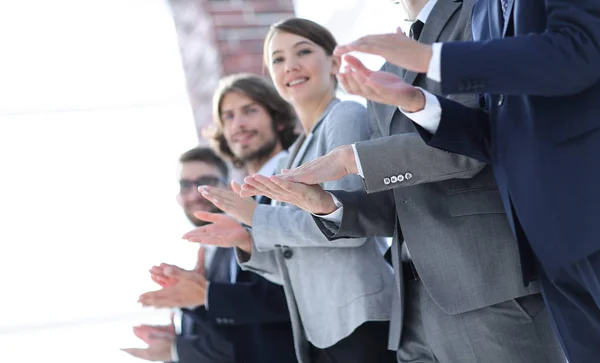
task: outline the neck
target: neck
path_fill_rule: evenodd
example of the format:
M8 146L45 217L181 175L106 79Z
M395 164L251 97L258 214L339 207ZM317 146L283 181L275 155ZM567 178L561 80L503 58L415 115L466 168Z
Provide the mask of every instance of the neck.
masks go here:
M316 101L310 102L303 104L294 104L294 108L297 114L299 120L303 128L305 134L308 135L314 126L317 122L329 103L333 100L334 96L334 92L332 92L326 96L328 97L323 97Z
M247 175L253 175L257 173L268 161L284 149L278 141L276 148L275 147L269 156L262 158L253 160L249 160L245 162L245 167Z
M408 20L416 20L416 18L428 2L430 0L403 0L403 2L402 3L405 9L407 14Z

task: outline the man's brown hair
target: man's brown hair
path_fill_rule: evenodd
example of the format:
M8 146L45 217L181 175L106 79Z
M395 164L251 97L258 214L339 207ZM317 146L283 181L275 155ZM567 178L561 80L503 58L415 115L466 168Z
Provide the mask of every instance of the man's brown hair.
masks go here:
M221 79L213 97L213 128L207 135L213 147L219 155L232 161L235 167L243 167L243 161L238 159L232 152L224 136L224 127L222 119L221 108L224 97L231 92L235 92L243 95L251 99L265 108L273 121L273 126L284 149L288 149L296 139L298 135L295 130L297 121L296 115L291 105L282 98L277 92L273 85L261 76L245 73L240 73L227 76Z

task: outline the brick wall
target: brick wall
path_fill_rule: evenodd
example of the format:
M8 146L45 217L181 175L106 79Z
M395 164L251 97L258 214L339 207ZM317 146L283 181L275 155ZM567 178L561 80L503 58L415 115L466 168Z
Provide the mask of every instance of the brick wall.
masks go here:
M213 0L208 2L207 10L213 22L216 43L222 58L222 74L228 74L242 71L256 73L263 73L262 51L264 38L271 24L294 15L293 2L289 0L252 0L248 1L232 0Z
M223 75L241 72L263 74L262 57L263 40L271 24L277 21L294 16L293 0L170 0L174 20L178 35L183 64L188 90L200 141L204 143L201 137L201 130L211 123L211 98L219 78Z

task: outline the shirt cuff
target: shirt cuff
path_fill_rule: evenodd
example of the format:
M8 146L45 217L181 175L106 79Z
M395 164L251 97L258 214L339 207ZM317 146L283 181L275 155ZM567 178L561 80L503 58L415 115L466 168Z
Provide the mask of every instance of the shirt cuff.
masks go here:
M364 179L364 174L358 153L354 142L351 146L352 146L353 151L357 168L358 174L360 176ZM335 202L336 198L334 197L333 197Z
M427 77L437 82L441 82L441 52L443 43L434 43L432 46L432 56L428 68L427 73Z
M313 216L338 224L341 224L343 213L343 206L341 202L331 193L327 193L330 194L335 204L338 208L338 209L331 213L326 215L319 215L313 214Z
M425 96L425 106L422 111L412 112L408 112L399 107L400 111L415 123L422 127L431 134L435 134L439 126L441 119L442 109L439 101L437 97L421 88L417 87Z
M177 348L177 339L174 339L171 346L171 362L178 362L179 360L179 358Z

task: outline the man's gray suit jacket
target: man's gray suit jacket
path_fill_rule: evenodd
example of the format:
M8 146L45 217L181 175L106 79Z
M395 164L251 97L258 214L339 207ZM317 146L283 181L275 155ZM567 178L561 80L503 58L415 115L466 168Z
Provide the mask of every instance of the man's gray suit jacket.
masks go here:
M390 330L389 348L397 351L401 337L403 316L403 281L400 257L401 244L404 239L421 280L434 302L447 314L463 313L519 297L538 292L536 284L524 285L521 272L518 246L511 232L494 178L492 167L464 156L442 151L426 145L417 132L412 122L393 106L368 102L368 113L373 133L372 140L355 143L363 171L366 192L332 191L343 205L343 218L340 226L319 218L314 218L324 234L332 240L346 237L393 236L392 257L396 279L397 294L393 306ZM470 17L473 0L439 0L430 14L419 40L425 43L471 39ZM440 95L440 84L428 79L424 75L406 71L390 64L385 64L382 70L402 76L406 82ZM472 95L446 96L473 107L478 107L478 97Z

